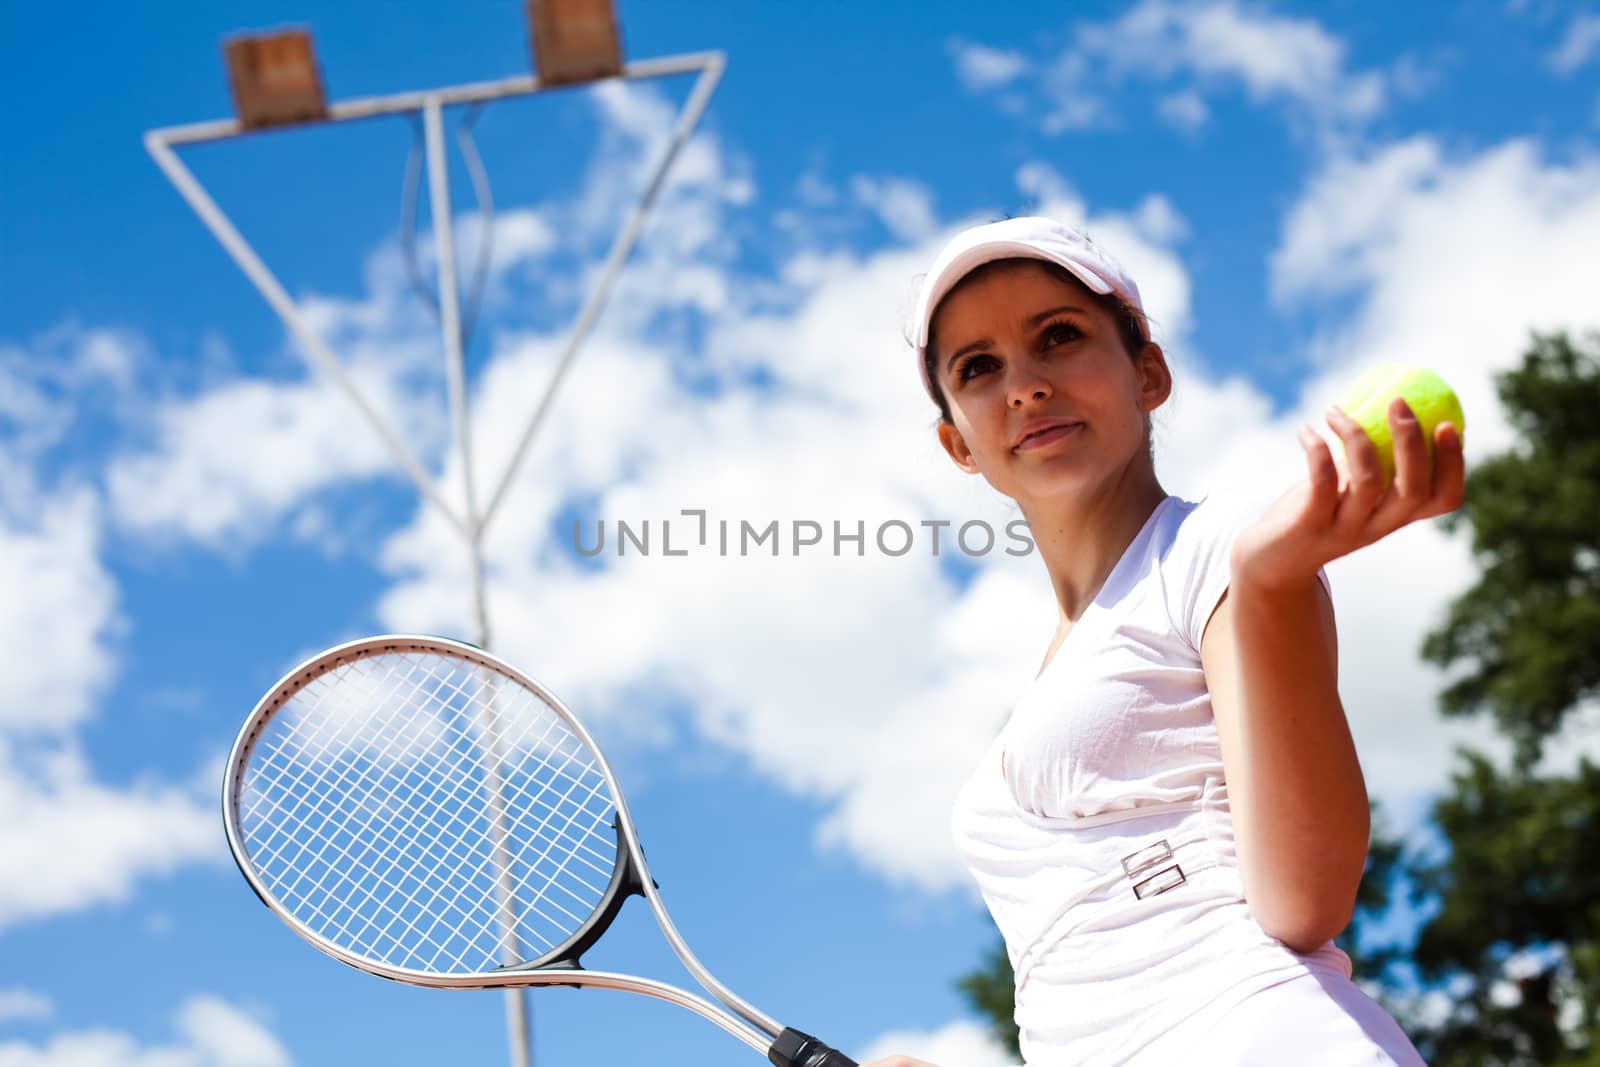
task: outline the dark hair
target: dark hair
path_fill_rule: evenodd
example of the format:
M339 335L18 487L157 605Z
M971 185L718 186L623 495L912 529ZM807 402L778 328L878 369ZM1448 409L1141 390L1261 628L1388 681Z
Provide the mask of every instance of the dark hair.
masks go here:
M1083 290L1112 320L1131 361L1150 341L1146 318L1140 311L1115 293L1096 294L1067 269L1053 262L1027 257L1013 257L986 262L967 274L941 299L940 304L970 283L996 270L1021 264L1034 264ZM948 402L937 371L936 347L930 314L930 330L924 354L924 370L933 387L942 422L952 421Z

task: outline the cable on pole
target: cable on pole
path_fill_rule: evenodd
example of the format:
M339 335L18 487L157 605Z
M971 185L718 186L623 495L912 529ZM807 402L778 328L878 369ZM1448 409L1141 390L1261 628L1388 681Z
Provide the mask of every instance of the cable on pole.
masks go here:
M473 270L461 319L461 346L464 351L470 347L486 290L493 254L495 210L490 181L471 131L488 103L479 99L471 102L455 130L456 140L464 158L479 214L479 229ZM424 146L424 124L416 113L406 113L413 135L405 164L401 195L400 249L408 280L416 297L437 319L440 314L438 301L422 270L416 246L418 206Z

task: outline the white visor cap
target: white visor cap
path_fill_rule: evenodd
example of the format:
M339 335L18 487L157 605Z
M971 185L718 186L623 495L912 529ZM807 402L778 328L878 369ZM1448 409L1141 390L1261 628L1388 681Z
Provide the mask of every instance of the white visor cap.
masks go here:
M1085 235L1054 219L1031 216L1008 219L972 227L955 236L938 255L924 282L913 313L912 332L919 374L930 397L937 402L937 394L926 368L926 353L932 316L943 298L969 273L986 262L1012 258L1030 258L1055 263L1069 271L1093 292L1103 295L1113 293L1144 314L1138 287L1119 264Z

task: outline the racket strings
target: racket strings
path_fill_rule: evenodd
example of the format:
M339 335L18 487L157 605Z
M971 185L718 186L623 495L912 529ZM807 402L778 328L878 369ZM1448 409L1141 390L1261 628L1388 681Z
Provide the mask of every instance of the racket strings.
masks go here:
M433 926L436 926L442 917L447 919L452 917L448 907L440 907L434 913ZM408 887L402 884L393 888L404 894L407 902L416 903L416 893L408 891ZM468 884L460 877L461 873L458 863L451 873L455 876L453 880L460 886ZM459 889L454 895L455 901L447 898L438 902L443 906L456 902L462 895ZM404 932L410 937L414 937L418 932L413 924L409 924ZM393 934L393 923L391 920L379 933ZM378 901L380 905L392 902L393 895L392 891L387 899ZM424 961L435 966L438 962L437 955ZM476 925L480 931L488 929L488 925L481 922ZM542 909L537 909L546 918L552 918ZM398 909L390 907L391 915ZM429 929L421 933L431 933L433 928ZM572 913L563 909L570 918ZM401 829L408 829L406 826Z
M545 912L541 909L537 909L545 916L543 917L549 918L553 921L558 921L551 917L549 917L549 913ZM568 917L573 918L579 918L577 917L573 917L570 912L565 912ZM437 963L437 958L434 959L436 960L429 960L429 963ZM491 789L491 798L493 798L493 789ZM500 829L498 833L504 833L504 830Z
M292 868L299 873L294 880L278 887L286 897L298 897L321 916L313 901L312 893L327 893L326 878L334 869L322 867L324 878L308 887L303 884L316 864L325 862L327 849L338 841L331 835L323 839L317 852L307 856L303 850L293 858ZM347 779L344 792L329 797L334 805L358 804L361 797L371 794L380 785L369 774L352 782ZM273 836L280 844L300 846L304 843L293 832L299 825L294 818L288 817L281 806L274 805L273 817L278 819ZM285 764L285 777L291 779L285 795L290 798L311 793L315 787L308 779L308 773L315 765L305 767L295 774L291 764ZM423 827L416 826L416 817L429 809L427 805L418 804L414 807L401 809L409 812L406 823L388 828L392 834L408 835ZM430 851L441 840L439 827L430 816L427 820L432 836L420 839ZM359 806L350 808L339 807L337 813L352 818L360 813ZM404 740L404 736L391 739L379 759L391 755L396 741ZM363 835L353 834L345 847L359 846ZM270 861L280 858L275 851L264 851L263 860ZM373 694L373 699L393 699L393 693ZM464 777L457 779L462 787L471 788L473 784ZM460 847L459 841L449 840L448 847L454 852ZM360 856L350 866L359 870L363 865ZM459 874L462 866L458 863L454 871ZM420 838L406 837L414 844ZM285 866L290 864L289 858L284 857ZM298 724L291 737L298 734ZM464 849L461 858L467 858Z
M612 855L608 855L595 849L585 840L573 840L578 847L573 854L573 858L580 860L601 876L602 881L609 880ZM545 808L552 815L559 814L559 809L551 804L540 794L528 795L519 793L514 799L523 799L533 806ZM425 809L420 804L409 812L412 823ZM427 829L433 830L436 836L442 828L429 816ZM554 721L534 744L542 744L555 725ZM362 788L371 789L377 784L369 780L363 780L358 783ZM473 784L463 779L458 779L457 787L471 789ZM597 893L603 891L604 887L585 882L589 889ZM537 829L543 831L549 823L547 818ZM450 841L452 851L459 846L459 841ZM428 841L429 848L436 845L437 841L431 837ZM449 789L450 783L442 781L437 783ZM402 830L417 829L412 826L401 826ZM295 785L303 784L303 774ZM573 778L574 786L582 780ZM596 795L591 784L591 795ZM280 832L288 827L279 827Z
M400 826L399 830L413 832L426 829L431 835L420 839L430 851L429 858L440 859L445 858L433 856L431 850L439 846L439 835L443 829L433 817L431 813L425 819L426 826L415 825L417 816L427 810L424 805L419 805L410 813L409 821L412 825ZM459 840L449 840L450 854L458 861L454 873L461 874L461 862L471 858L461 847ZM452 793L457 793L463 788L472 789L472 783L460 778L455 789L446 781L429 783L440 785ZM602 880L609 878L610 870L586 859L588 864L604 876ZM586 881L585 885L595 894L603 892L604 886L596 886ZM554 726L554 722L547 728L544 735L534 744L542 743ZM539 796L531 798L533 803L549 807ZM563 909L564 913L576 922L581 922L581 918ZM365 781L361 783L363 787L371 788L374 783ZM595 857L608 862L608 857L595 853ZM584 858L580 850L577 857ZM295 887L291 886L287 889L292 892ZM566 888L558 884L556 888ZM446 799L459 799L453 796ZM468 883L461 881L463 887ZM419 839L413 837L413 842ZM544 830L543 824L539 829ZM553 812L557 809L549 808Z
M430 652L386 652L338 664L302 686L262 725L239 785L238 826L250 861L264 885L296 919L322 939L388 964L429 971L478 972L545 954L570 939L604 901L617 859L612 795L592 753L557 711L521 684L487 668Z
M396 882L380 877L378 881L390 891L378 899L376 888L367 914L345 907L332 914L323 911L319 903L331 899L328 879L341 873L340 868L330 863L323 868L323 877L306 887L304 875L279 890L285 898L307 907L315 917L326 921L325 933L340 943L355 941L350 922L370 918L376 912L390 914L391 920L376 931L378 938L415 940L431 936L439 923L454 916L458 924L473 925L473 916L459 909L460 892L449 898L440 893L428 911L415 910L419 903L418 893L404 881ZM407 839L410 849L423 848L422 857L402 853L402 859L434 861L434 869L452 876L442 884L470 885L466 865L476 859L457 841L452 841L445 856L435 854L441 846L438 836ZM386 828L389 835L405 840L408 832L438 833L440 828L431 816L424 825L406 825ZM346 869L376 869L373 849L364 849L352 855ZM417 915L433 914L428 930L416 930ZM359 848L363 836L355 833L348 848ZM294 860L303 873L310 869L306 859ZM393 922L406 919L405 927L396 933ZM321 851L310 860L322 863L325 859ZM431 965L437 962L438 953L423 962ZM399 906L394 903L396 895L402 896ZM455 861L447 866L443 861L451 858ZM341 814L352 815L356 813L342 810ZM480 933L488 928L478 924ZM360 948L370 944L361 941Z
M333 814L344 817L345 841L328 834L314 854L303 849L296 854L282 857L284 866L297 872L295 879L277 885L277 892L292 905L309 912L312 919L322 921L321 933L344 944L354 941L350 923L363 917L361 912L345 907L345 900L334 896L328 879L364 869L375 869L372 849L360 847L373 825L373 818L359 819L361 808L343 803L371 792L380 785L368 772L355 782L348 782ZM368 915L387 912L392 920L377 930L380 937L395 937L393 918L406 919L406 927L398 932L414 942L417 938L416 920L423 913L404 911L406 905L416 905L418 896L407 879L391 880L380 876L376 881L389 891L379 896L381 889L373 886ZM440 838L436 821L430 814L420 826L416 818L431 806L421 802L410 808L407 821L386 827L388 837L416 846L418 829L430 832L423 850L431 855L440 840L448 840L450 852L463 856L459 842ZM468 916L455 917L450 898L435 898L430 926L441 918L455 918L457 924L471 922ZM302 836L288 831L299 828L297 823L282 816L280 808L278 835L285 843L300 846ZM464 866L459 860L447 868L435 863L436 869L453 876L443 884L463 881ZM326 863L329 846L355 851L344 864ZM291 798L312 789L305 772L293 776ZM278 855L269 852L262 855L261 865L267 868ZM379 756L392 755L392 741ZM385 834L371 834L382 845ZM313 870L321 876L306 884ZM357 948L367 948L371 942L357 942ZM400 906L394 905L396 894L402 897ZM323 904L332 904L332 910L324 910Z

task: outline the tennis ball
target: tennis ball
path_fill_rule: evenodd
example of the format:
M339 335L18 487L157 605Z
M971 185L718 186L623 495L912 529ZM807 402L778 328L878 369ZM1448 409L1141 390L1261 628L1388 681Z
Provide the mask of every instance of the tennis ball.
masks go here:
M1437 374L1427 369L1385 363L1362 374L1351 385L1338 405L1361 425L1376 447L1383 473L1383 484L1387 487L1393 480L1395 473L1394 445L1387 419L1387 408L1397 395L1405 399L1419 422L1431 463L1435 428L1442 422L1450 422L1461 436L1464 432L1464 415L1458 398L1449 385Z

